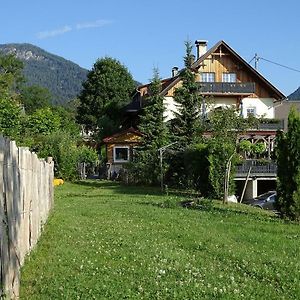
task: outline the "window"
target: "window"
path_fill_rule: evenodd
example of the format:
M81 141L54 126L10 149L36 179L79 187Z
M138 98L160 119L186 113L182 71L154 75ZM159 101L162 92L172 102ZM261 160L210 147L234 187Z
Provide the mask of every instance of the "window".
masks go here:
M129 146L115 146L113 150L113 156L114 162L128 162L129 160L130 155L129 154Z
M254 107L249 107L246 109L247 115L247 117L253 115L251 116L256 116L256 108Z
M222 76L222 82L234 82L232 83L236 82L236 73L223 73Z
M203 72L199 75L201 75L201 82L215 82L215 73L213 72Z

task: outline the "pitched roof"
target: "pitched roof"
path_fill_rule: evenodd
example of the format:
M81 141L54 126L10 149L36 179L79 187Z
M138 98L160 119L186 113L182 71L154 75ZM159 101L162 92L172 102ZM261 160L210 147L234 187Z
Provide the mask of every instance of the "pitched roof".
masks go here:
M131 127L127 129L119 132L110 136L107 137L103 139L104 144L105 143L108 143L113 142L114 139L123 135L130 133L140 136L143 136L143 134L139 131L135 129L132 127Z
M286 98L287 97L272 84L262 75L248 63L235 51L224 41L222 40L217 43L211 48L203 55L200 57L193 63L192 68L195 69L200 66L200 65L204 60L218 49L221 45L225 47L229 53L231 53L239 62L243 64L246 69L262 82L271 90L272 90L274 94L276 97L276 99L281 100ZM171 80L169 85L164 88L161 93L164 95L173 87L180 81L180 77L176 76Z

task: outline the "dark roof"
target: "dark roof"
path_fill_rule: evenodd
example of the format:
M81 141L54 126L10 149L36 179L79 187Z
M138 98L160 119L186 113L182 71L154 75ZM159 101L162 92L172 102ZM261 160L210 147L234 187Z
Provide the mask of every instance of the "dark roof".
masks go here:
M136 112L140 110L141 108L141 102L137 100L134 99L134 100L123 108L125 112Z

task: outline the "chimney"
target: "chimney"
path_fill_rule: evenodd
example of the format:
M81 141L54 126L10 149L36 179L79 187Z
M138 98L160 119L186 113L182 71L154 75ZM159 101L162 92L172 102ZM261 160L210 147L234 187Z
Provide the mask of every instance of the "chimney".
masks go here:
M175 66L172 68L172 77L174 77L178 75L178 72L179 68Z
M198 59L203 55L206 53L207 49L207 41L205 40L196 40L195 43L197 51L197 59Z

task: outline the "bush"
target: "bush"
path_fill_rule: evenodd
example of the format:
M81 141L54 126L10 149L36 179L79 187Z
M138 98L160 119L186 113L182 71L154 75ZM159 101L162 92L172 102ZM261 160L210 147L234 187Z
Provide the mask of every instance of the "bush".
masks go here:
M211 188L209 192L211 197L217 199L222 199L224 196L224 185L226 169L226 165L232 153L234 153L235 145L228 143L220 143L212 139L209 144L209 158L208 156L209 164L209 180ZM231 172L229 183L229 194L234 193L235 187L233 177L234 179L233 172ZM234 169L236 158L232 159L232 169Z
M209 153L207 144L196 144L194 147L187 150L184 155L184 161L186 176L188 180L190 186L197 190L204 196L208 196L208 191L210 190L209 175L209 166L208 155Z
M49 156L53 157L55 165L55 176L59 178L63 178L66 180L73 180L77 179L79 175L78 168L78 163L82 162L91 163L96 163L98 160L97 151L87 146L77 146L77 139L73 138L68 132L58 131L50 134L46 136L39 136L39 139L35 139L35 146L31 148L37 153L39 157L44 158Z

